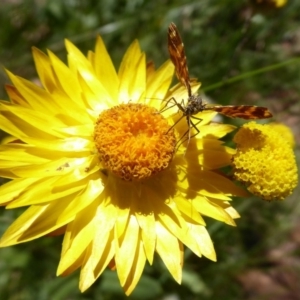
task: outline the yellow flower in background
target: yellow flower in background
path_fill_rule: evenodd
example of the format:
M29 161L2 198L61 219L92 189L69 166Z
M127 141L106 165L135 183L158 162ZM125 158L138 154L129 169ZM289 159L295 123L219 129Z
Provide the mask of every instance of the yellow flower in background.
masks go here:
M156 99L187 98L185 88L178 85L169 91L174 69L171 62L167 62L157 70L146 64L146 59L136 40L128 49L117 73L102 41L99 36L94 53L90 51L86 58L71 42L66 41L68 56L68 67L49 50L47 55L36 49L32 50L42 88L8 72L13 85L6 88L11 101L0 101L0 127L14 138L12 142L0 145L0 176L12 180L0 187L0 203L8 209L30 206L7 230L0 241L1 248L29 241L56 232L65 234L57 275L66 275L81 267L79 287L82 292L88 289L108 266L114 266L126 294L130 294L138 282L147 260L151 265L156 251L176 281L181 282L183 259L183 245L187 246L197 255L216 260L213 244L205 226L204 215L235 226L234 218L240 217L229 202L234 195L245 196L246 192L233 184L219 169L230 164L234 150L224 146L219 139L233 130L234 126L219 124L210 124L215 112L206 112L201 115L203 121L199 124L200 134L193 138L186 154L184 144L175 152L175 143L187 127L185 119L173 128L174 121L172 116L176 108L166 110L163 114L158 113L163 102Z
M258 5L260 5L268 7L268 6L270 7L274 7L279 8L285 6L287 2L287 0L251 0Z
M266 200L283 200L292 193L298 183L298 171L292 147L291 139L287 138L291 132L285 125L263 125L250 122L242 127L234 137L234 141L237 145L237 152L233 158L234 174L236 179L246 184L249 191L255 195Z
M288 0L274 0L273 3L274 1L277 8L278 6L278 8L283 6L286 5L287 1Z

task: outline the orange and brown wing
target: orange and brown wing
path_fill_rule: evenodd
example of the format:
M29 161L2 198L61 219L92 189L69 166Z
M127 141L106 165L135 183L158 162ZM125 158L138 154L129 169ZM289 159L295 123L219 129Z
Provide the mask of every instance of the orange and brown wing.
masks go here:
M227 105L229 106L220 106L206 107L207 110L213 110L218 112L229 117L235 118L250 119L260 119L271 118L272 116L271 112L266 108L265 107L251 106L244 105L238 106L233 106Z
M188 70L186 57L183 43L178 30L175 24L172 22L169 26L168 31L168 48L170 57L175 67L176 75L179 81L187 88L189 98L192 94L191 91L190 80Z

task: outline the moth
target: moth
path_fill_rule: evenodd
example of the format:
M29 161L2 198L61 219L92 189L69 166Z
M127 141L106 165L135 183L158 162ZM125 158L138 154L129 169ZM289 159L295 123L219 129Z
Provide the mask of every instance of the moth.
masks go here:
M219 105L207 106L207 105L198 94L192 94L191 85L187 64L187 59L185 53L184 45L178 30L175 24L171 23L168 29L168 49L171 60L175 67L175 72L178 79L187 89L188 96L187 101L182 100L180 103L173 97L168 100L165 107L172 101L174 106L176 105L182 113L182 115L175 123L172 127L176 125L181 119L185 117L188 125L188 129L179 141L181 140L180 145L188 139L188 145L191 138L197 135L200 131L196 126L203 120L195 116L197 113L207 110L212 110L229 117L247 119L245 120L272 118L272 114L268 109L264 107L245 105ZM191 136L191 131L192 127L196 130L195 134ZM194 123L192 119L198 120Z

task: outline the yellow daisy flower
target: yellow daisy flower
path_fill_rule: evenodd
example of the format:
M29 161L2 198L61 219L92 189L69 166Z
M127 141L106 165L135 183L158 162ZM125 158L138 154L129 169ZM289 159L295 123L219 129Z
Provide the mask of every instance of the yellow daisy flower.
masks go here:
M162 102L156 99L187 99L185 88L178 85L169 90L174 70L172 63L168 61L157 70L146 64L145 56L136 40L128 49L117 73L112 63L100 36L96 44L95 52L90 52L86 58L71 42L66 41L68 56L68 67L49 50L47 55L34 48L33 55L42 87L7 72L14 86L7 86L10 102L0 101L0 123L3 130L15 137L14 141L0 146L0 176L12 179L0 188L1 199L0 204L9 209L25 206L30 206L5 232L0 243L1 247L27 242L54 232L65 234L57 275L66 275L81 267L79 290L84 291L91 286L107 266L115 268L125 293L130 294L138 282L147 260L151 265L156 251L176 281L180 283L182 275L183 255L183 245L188 246L198 257L204 256L214 261L216 257L211 239L205 227L204 215L232 225L239 215L229 203L232 195L245 196L246 192L238 187L219 170L223 167L229 165L234 151L223 144L219 139L233 130L234 126L219 124L210 124L215 112L206 112L201 115L203 121L199 124L200 134L193 138L186 154L184 144L176 151L176 142L188 127L184 119L172 129L174 123L173 112L178 118L177 108L173 107L160 114Z

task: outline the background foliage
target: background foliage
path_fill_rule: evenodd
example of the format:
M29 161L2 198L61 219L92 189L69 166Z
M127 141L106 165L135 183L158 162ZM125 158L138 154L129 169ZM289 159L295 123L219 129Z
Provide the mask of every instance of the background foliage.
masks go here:
M117 67L125 50L136 37L147 55L158 66L168 58L166 36L168 24L173 21L177 24L185 43L190 73L201 81L203 89L212 101L222 104L255 104L269 107L274 114L274 119L291 127L298 142L296 152L299 158L300 124L300 63L296 60L280 68L254 76L247 75L243 80L228 84L229 78L296 58L300 53L300 2L290 0L285 7L278 9L267 6L256 6L249 0L203 0L199 1L179 0L150 1L142 0L92 0L88 1L78 0L2 0L0 10L0 64L16 74L35 81L36 75L30 49L35 46L43 50L50 49L65 60L66 54L63 41L67 37L85 53L94 47L96 34L101 34ZM284 202L267 203L255 198L244 200L234 199L234 205L242 216L235 228L209 220L206 220L219 257L217 263L195 257L190 251L186 250L183 282L181 286L174 282L158 257L153 267L147 266L140 282L130 299L299 299L300 295L300 219L299 188ZM78 272L66 278L56 278L55 274L60 255L61 237L47 237L36 241L5 249L0 249L0 299L16 300L49 299L126 299L114 272L108 271L85 293L81 294L78 289ZM0 229L2 233L16 217L16 211L0 211ZM0 72L0 99L7 99L3 86L8 81L3 68ZM213 86L218 82L223 82L221 86ZM241 120L234 123L241 124Z

